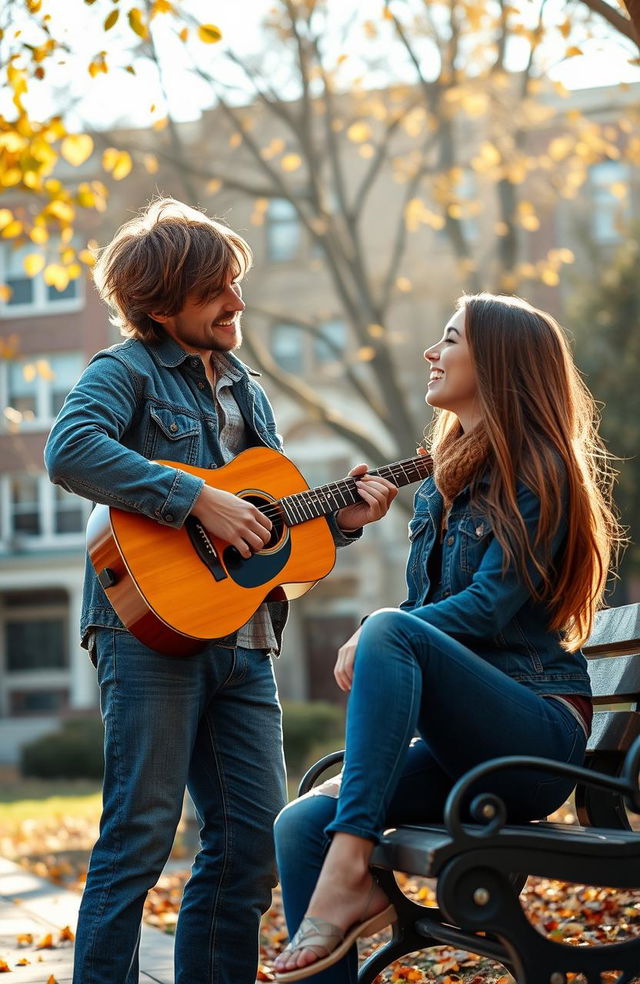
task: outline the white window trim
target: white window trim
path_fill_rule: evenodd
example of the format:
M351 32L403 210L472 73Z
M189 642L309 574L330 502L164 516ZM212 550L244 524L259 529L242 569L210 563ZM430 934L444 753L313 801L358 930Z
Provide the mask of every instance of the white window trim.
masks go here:
M27 606L19 609L7 609L0 599L0 666L2 670L0 677L0 715L6 720L16 721L25 719L32 715L24 714L10 715L11 694L16 691L38 691L54 689L68 690L70 697L72 685L72 666L68 644L69 630L69 605L64 603ZM37 618L58 618L64 623L65 651L69 661L67 667L10 671L8 667L8 653L6 649L6 626L8 622Z
M52 391L52 381L38 374L35 378L34 383L36 410L33 418L24 417L17 425L11 422L3 413L0 422L0 432L15 432L16 428L22 432L29 432L40 431L44 429L49 430L57 415L53 413L51 401ZM9 406L10 393L9 376L11 363L6 360L0 360L0 406L3 410ZM23 357L19 361L34 362L44 360L50 363L55 362L56 356L65 355L76 355L80 357L80 372L84 368L85 362L80 351L61 352Z
M77 497L83 516L83 530L70 533L55 533L56 504L54 487L45 473L37 475L38 501L42 532L38 535L30 535L14 531L10 484L13 476L9 475L0 476L0 500L1 506L0 551L5 554L38 552L47 549L71 548L85 546L85 528L91 509L91 502L81 497Z
M7 320L15 317L19 318L70 313L82 309L85 303L85 279L83 274L74 281L77 286L77 296L73 298L63 298L59 300L50 300L47 295L48 286L45 282L41 272L34 277L30 278L34 286L34 301L27 304L12 305L4 301L0 301L0 319ZM7 268L6 257L10 244L6 243L0 250L0 283L6 283ZM39 249L34 245L34 253Z

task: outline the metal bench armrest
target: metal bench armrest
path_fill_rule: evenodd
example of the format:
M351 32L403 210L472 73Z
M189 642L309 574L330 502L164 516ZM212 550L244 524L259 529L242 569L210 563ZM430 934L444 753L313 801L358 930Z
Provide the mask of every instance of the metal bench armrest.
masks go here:
M327 754L311 766L303 776L298 787L298 796L302 796L310 790L321 775L329 768L343 760L345 754L344 750L339 750Z
M504 826L507 820L505 804L498 796L490 793L475 796L470 808L472 816L480 825L475 831L463 827L461 817L462 803L467 796L471 785L493 773L507 768L534 769L572 778L578 783L586 786L604 789L621 794L632 811L640 813L640 790L638 784L640 769L640 737L634 741L626 755L622 773L619 778L582 767L533 756L507 756L494 759L476 766L459 779L450 792L445 807L444 822L452 837L491 836Z

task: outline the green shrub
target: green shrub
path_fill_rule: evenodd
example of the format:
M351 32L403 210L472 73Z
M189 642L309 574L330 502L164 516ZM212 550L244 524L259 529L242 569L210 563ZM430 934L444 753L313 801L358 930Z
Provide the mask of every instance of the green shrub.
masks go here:
M23 746L21 752L21 771L23 776L52 779L101 779L103 774L103 727L100 718L96 715L68 719L62 725L60 730L42 736Z
M344 708L325 702L305 702L283 701L283 725L285 757L289 774L295 777L300 776L310 764L320 757L317 753L320 748L327 751L343 747L344 739Z

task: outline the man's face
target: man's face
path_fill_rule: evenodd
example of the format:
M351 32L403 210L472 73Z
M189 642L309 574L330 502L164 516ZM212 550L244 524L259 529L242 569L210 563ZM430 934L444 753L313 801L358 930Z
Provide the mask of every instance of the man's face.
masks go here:
M152 314L153 318L163 324L168 334L186 350L204 355L212 351L227 352L238 348L243 340L240 323L241 313L245 308L239 282L230 280L217 294L203 304L188 298L180 313L172 316Z

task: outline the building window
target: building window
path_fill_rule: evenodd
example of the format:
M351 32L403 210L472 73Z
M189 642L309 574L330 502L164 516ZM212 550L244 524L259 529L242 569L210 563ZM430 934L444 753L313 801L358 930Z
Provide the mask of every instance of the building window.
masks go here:
M296 258L300 249L301 239L301 232L299 219L294 205L287 199L273 199L270 203L267 212L266 230L267 244L267 258L272 262L286 262Z
M591 166L589 174L593 206L591 212L592 234L596 242L603 244L619 242L623 236L623 223L627 198L624 191L628 186L629 171L626 165L613 161L607 161Z
M0 393L4 410L4 426L13 429L48 429L60 410L67 394L79 377L84 367L84 359L79 351L0 362Z
M314 335L297 325L284 323L273 325L271 332L271 349L275 362L284 370L292 374L301 375L313 368L321 368L332 363L341 362L347 349L347 329L343 320L333 319L318 325L319 335Z
M320 327L321 337L314 340L314 361L320 365L338 360L342 358L346 349L347 332L345 323L338 319L325 321Z
M11 716L22 716L59 713L68 707L70 694L70 658L69 654L68 597L65 591L57 588L8 591L0 596L0 698L1 713Z
M274 360L280 368L290 373L297 374L303 373L305 368L305 340L303 331L296 325L284 323L273 325L271 332L271 349Z
M83 303L83 286L81 278L71 280L65 288L59 291L56 287L46 284L42 273L30 278L24 268L25 257L38 251L38 247L31 243L23 244L17 247L7 243L0 251L0 281L12 291L8 300L0 302L0 316L7 318L23 315L44 314L51 314L79 309Z
M51 484L46 473L31 474L20 473L0 476L0 544L7 554L58 546L78 546L82 544L91 505L88 501Z
M7 617L6 624L7 672L34 672L44 669L60 669L68 666L68 655L65 636L66 625L62 618L49 617L14 621Z
M29 536L40 536L41 532L40 518L39 485L38 477L24 474L9 478L10 488L10 507L12 519L12 526L14 534L23 534Z

